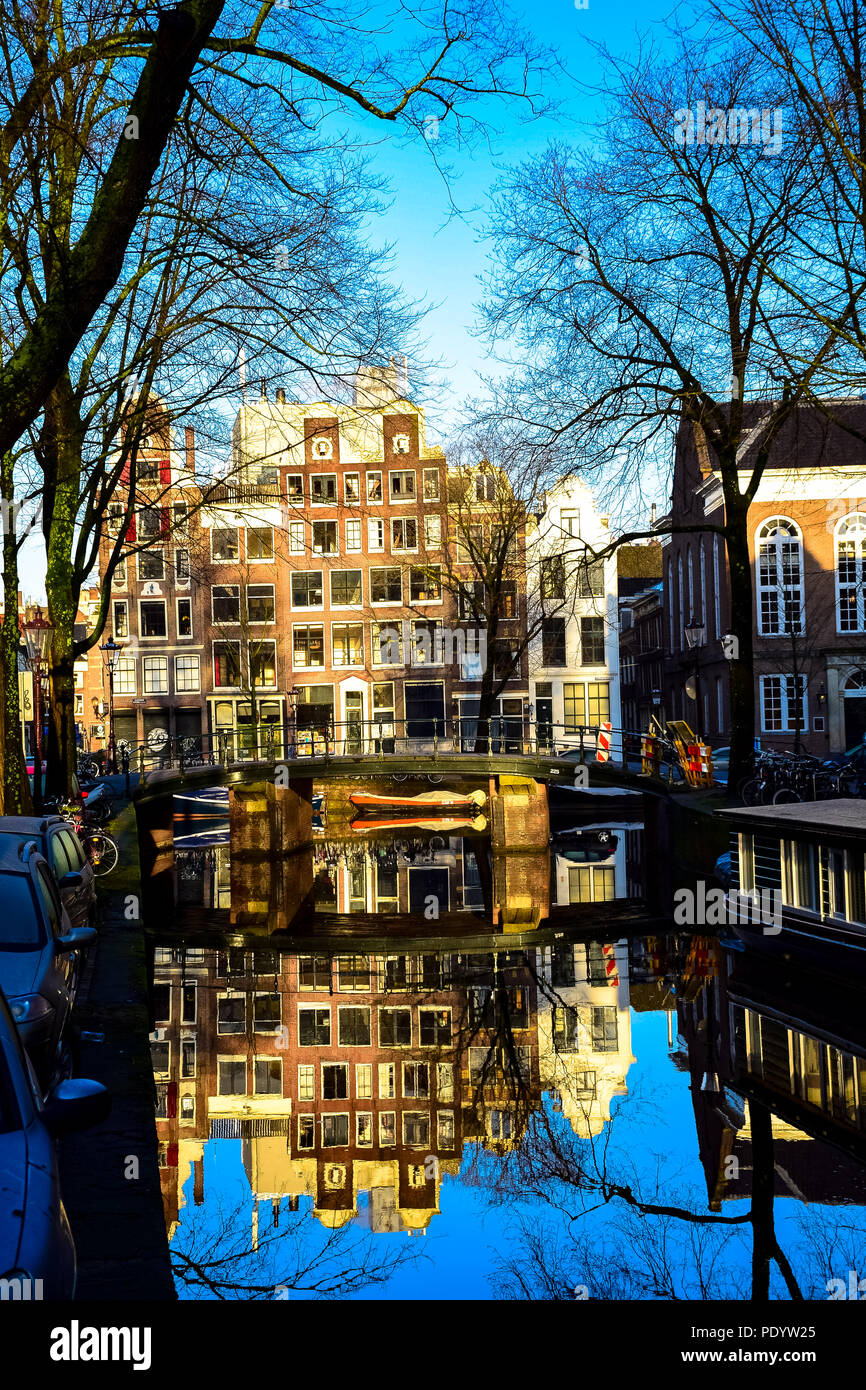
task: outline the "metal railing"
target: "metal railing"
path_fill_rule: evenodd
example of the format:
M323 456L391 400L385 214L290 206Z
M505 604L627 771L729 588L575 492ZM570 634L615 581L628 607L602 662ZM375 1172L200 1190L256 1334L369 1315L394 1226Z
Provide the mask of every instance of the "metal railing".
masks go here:
M118 744L118 771L135 770L143 773L156 769L179 769L253 762L276 763L307 758L348 759L363 757L451 757L458 755L516 756L542 759L567 757L577 763L594 761L601 725L567 725L528 721L518 716L497 715L484 722L474 717L353 720L337 722L324 718L299 725L239 725L194 737L169 735L164 730L153 730L147 742L137 747ZM609 758L612 763L640 762L641 733L621 729L604 731L610 739ZM663 764L674 764L677 752L661 740Z

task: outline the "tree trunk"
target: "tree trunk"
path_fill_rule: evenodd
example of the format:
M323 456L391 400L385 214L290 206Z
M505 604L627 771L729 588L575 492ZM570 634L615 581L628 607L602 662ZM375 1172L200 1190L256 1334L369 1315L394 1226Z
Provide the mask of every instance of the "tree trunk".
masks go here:
M499 623L498 614L489 614L487 626L487 657L482 674L479 696L479 706L474 753L488 754L490 750L490 722L494 709L496 684L495 662L496 644Z
M774 1227L774 1199L775 1177L771 1112L763 1105L750 1100L749 1111L752 1152L752 1192L751 1211L753 1242L752 1259L752 1301L768 1302L770 1293L770 1265L776 1245Z
M0 809L3 815L32 815L32 798L26 772L20 715L18 675L18 655L20 640L18 609L18 541L15 533L13 504L14 497L12 456L8 453L3 456L0 474L0 489L5 506L3 536L3 620L0 626L0 658L3 704L0 720Z
M754 748L755 726L755 699L753 649L753 587L748 535L748 505L735 498L732 503L726 496L726 538L730 581L731 632L736 642L730 664L731 748L728 785L729 793L734 794L739 784L750 772Z

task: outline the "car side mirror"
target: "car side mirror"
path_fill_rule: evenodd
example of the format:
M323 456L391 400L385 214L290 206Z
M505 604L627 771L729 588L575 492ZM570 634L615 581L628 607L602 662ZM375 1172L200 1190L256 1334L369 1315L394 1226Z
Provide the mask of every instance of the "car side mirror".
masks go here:
M77 1078L60 1082L50 1093L42 1108L41 1118L52 1136L56 1138L92 1127L103 1122L109 1115L111 1108L111 1095L103 1085L93 1080Z
M91 927L82 927L73 929L55 940L55 951L59 953L65 953L85 948L97 940L97 931Z
M78 888L83 882L82 874L78 871L68 871L60 881L60 886L68 888Z

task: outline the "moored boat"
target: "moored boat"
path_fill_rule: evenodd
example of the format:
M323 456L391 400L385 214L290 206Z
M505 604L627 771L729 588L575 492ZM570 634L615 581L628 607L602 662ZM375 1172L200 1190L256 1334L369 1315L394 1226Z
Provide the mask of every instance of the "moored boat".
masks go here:
M469 829L476 831L484 831L487 827L487 818L482 814L474 817L439 817L426 819L417 817L407 816L396 818L366 818L351 821L351 829L355 832L379 831L389 829L399 829L409 827L437 831L461 831Z
M349 799L352 805L358 808L386 808L395 807L422 808L426 811L445 811L483 807L487 799L486 794L479 789L467 794L444 791L431 791L413 795L389 795L363 791L351 793Z

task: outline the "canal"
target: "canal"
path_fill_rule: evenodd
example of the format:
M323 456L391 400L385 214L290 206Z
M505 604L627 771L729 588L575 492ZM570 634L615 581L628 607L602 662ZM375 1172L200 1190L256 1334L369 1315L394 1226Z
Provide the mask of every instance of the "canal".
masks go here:
M847 1297L852 1271L866 1270L866 1104L866 1010L858 986L751 954L730 934L698 934L644 904L648 867L661 852L640 797L564 799L545 820L497 818L491 807L351 809L314 797L311 836L288 847L271 810L257 816L253 798L230 824L227 791L212 789L174 802L173 843L146 887L145 910L160 1181L175 1289L181 1300L516 1298L683 1300Z

